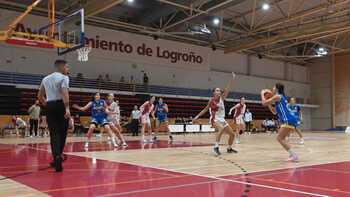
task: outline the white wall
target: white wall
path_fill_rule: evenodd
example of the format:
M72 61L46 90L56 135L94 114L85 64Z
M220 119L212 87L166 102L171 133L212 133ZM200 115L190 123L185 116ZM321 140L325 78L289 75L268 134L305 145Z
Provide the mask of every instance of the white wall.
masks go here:
M252 57L251 60L251 74L255 76L269 77L272 78L280 79L284 79L284 63L267 59L260 59L256 57Z
M312 103L319 105L320 107L312 110L311 113L312 121L311 119L312 125L312 129L316 130L320 130L332 128L332 65L331 58L323 58L314 63L310 65L310 71L313 75L310 75L311 79L311 97Z
M233 53L229 54L224 54L223 51L218 50L216 51L211 51L209 55L209 59L210 63L209 68L210 66L210 70L214 71L229 72L233 72L243 74L248 74L247 71L248 60L246 55L242 54Z

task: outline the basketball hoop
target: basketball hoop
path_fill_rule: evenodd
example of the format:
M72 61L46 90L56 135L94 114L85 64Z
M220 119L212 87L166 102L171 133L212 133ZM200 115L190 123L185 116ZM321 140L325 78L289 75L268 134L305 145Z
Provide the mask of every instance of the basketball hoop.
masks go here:
M89 61L88 60L88 55L92 48L90 46L87 46L77 49L78 57L78 61L83 62Z

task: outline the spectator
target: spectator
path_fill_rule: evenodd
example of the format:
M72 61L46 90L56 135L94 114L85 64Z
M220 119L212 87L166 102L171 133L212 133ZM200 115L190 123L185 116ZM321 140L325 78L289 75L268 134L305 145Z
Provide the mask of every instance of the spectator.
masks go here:
M111 82L111 80L108 73L107 75L106 73L105 78L106 82Z
M141 114L140 113L139 109L138 111L138 106L135 105L133 111L131 113L131 126L132 136L138 136L138 135L139 119Z
M192 122L193 118L194 117L190 116L188 122L189 120L189 124L193 124L193 120Z
M13 115L12 120L14 124L17 136L21 135L20 134L20 130L22 134L24 136L25 136L27 125L27 124L24 120L19 117L15 116L14 117Z
M135 92L136 88L135 81L134 83L134 78L131 74L130 78L130 82L132 89L133 92Z
M265 126L265 131L269 131L273 132L276 131L277 127L276 121L272 119L267 119L263 122L264 128Z
M267 130L268 119L266 118L262 123L262 127L264 130L265 133Z
M249 109L246 109L246 111L244 115L244 119L246 126L246 131L249 133L247 134L251 134L251 126L253 119L252 114Z
M144 71L143 80L143 84L147 86L149 83L149 78L145 72Z
M48 127L47 124L46 116L41 116L39 126L39 130L41 131L41 135L42 137L46 137L49 136L48 128L46 127Z
M149 79L146 73L144 73L143 80L143 84L145 88L145 90L147 93L149 89L148 85L149 83Z
M79 82L84 80L83 74L81 73L77 73L77 76L76 77Z
M103 80L103 79L102 75L99 75L97 79L98 82L102 82Z
M119 82L121 83L125 83L125 77L123 76L122 75Z
M97 84L99 89L100 89L103 82L103 78L102 75L99 75L97 79Z
M176 117L175 122L175 124L181 124L181 118L180 117Z
M30 107L28 111L30 120L29 119L30 127L29 131L30 133L30 137L33 137L38 136L38 128L40 115L40 111L41 109L39 105L39 101L37 99L34 104ZM34 134L33 132L34 129Z
M84 77L82 73L77 73L77 74L76 78L78 83L79 83L81 88L83 87L85 81Z

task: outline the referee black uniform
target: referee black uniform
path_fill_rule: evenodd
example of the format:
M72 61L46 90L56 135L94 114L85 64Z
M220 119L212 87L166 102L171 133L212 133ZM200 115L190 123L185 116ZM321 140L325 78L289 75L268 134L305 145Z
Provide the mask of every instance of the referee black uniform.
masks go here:
M69 87L69 69L66 61L62 60L55 60L55 67L57 71L45 77L42 81L39 92L38 97L41 102L46 106L47 118L47 122L50 133L50 141L53 161L50 165L55 168L56 172L60 172L63 170L62 165L62 155L66 141L69 117L70 117L69 102L69 95L68 91Z

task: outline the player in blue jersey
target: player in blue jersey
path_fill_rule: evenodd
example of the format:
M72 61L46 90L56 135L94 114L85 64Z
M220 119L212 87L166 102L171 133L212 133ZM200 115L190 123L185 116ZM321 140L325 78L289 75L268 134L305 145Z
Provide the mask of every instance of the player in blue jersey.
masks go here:
M296 99L292 97L290 100L289 104L287 105L289 109L292 113L293 115L297 117L299 122L298 125L299 127L302 122L302 113L300 105L296 104ZM304 140L301 132L299 128L297 126L296 128L296 132L300 138L299 144L304 144Z
M173 142L173 138L170 132L170 131L168 123L168 111L169 113L168 105L165 103L164 103L162 98L160 98L159 97L158 102L155 107L155 110L153 111L154 115L152 116L156 117L156 126L155 130L156 134L153 139L154 141L158 138L156 137L159 131L160 127L164 127L169 136L169 143L171 143Z
M106 111L107 107L105 100L101 99L99 93L96 93L93 100L88 103L83 107L81 107L77 105L73 105L74 108L81 111L86 111L90 109L91 111L91 119L89 129L87 135L87 141L85 144L85 148L88 148L93 132L94 131L96 127L101 126L105 129L110 136L112 140L114 147L118 147L118 145L116 142L116 137L114 133L112 131L108 121L107 120L107 115Z
M291 132L295 131L295 129L298 125L299 121L297 117L293 115L287 106L288 103L285 96L284 89L284 85L277 83L273 89L272 93L273 95L269 98L265 98L265 94L271 90L266 90L266 89L261 91L261 96L262 104L265 106L269 106L270 109L273 109L271 106L273 105L275 106L273 111L273 113L277 114L279 121L281 125L279 130L278 131L277 141L281 144L284 149L289 152L289 157L288 161L298 162L298 157L296 153L292 151L290 146L286 140L286 138Z

